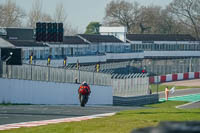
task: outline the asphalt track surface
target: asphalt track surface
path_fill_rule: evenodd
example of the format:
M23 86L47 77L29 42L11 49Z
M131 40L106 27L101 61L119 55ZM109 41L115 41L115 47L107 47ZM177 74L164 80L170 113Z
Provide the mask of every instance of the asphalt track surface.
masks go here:
M186 89L178 90L174 90L176 91L172 94L169 93L169 98L172 97L181 96L195 94L200 94L200 88L192 88L190 89ZM180 106L179 108L187 109L196 108L200 108L200 101L196 101L198 102L194 102ZM165 98L165 96L164 92L160 92L159 94L159 98Z
M16 123L34 121L47 120L63 118L68 118L84 116L88 116L98 114L110 113L114 112L118 112L124 110L130 110L142 108L143 107L129 107L109 106L91 106L81 107L78 105L60 105L56 106L40 105L10 105L8 106L0 105L0 125Z
M16 123L34 121L47 120L63 118L68 118L84 116L88 116L98 114L110 113L117 112L124 110L128 110L139 109L143 107L129 107L121 106L123 107L117 106L91 106L81 107L78 105L56 105L52 106L46 105L10 105L8 106L0 105L0 125ZM191 88L193 89L176 90L174 94L170 94L169 97L180 96L191 94L195 94L200 93L200 88ZM185 106L180 107L182 108L200 108L200 102L194 102L196 103L189 104ZM164 98L164 92L160 92L162 93L159 93L160 98Z
M200 88L189 88L191 89L187 89L175 90L175 91L172 95L170 92L169 97L171 97L180 96L192 94L196 94L200 93ZM164 92L160 92L159 94L159 98L164 98L165 97L165 93Z
M200 101L192 103L191 103L184 105L178 107L178 108L185 109L193 109L200 108Z

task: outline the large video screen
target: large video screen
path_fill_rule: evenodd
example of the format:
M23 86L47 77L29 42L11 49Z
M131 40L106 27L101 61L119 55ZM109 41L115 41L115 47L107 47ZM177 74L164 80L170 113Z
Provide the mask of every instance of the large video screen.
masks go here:
M1 59L2 61L6 61L6 64L9 65L22 65L22 50L19 48L1 48Z

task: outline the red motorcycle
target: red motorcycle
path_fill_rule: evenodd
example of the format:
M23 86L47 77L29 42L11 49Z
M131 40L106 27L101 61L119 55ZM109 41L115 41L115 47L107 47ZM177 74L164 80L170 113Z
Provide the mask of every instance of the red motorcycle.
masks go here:
M83 82L79 88L78 92L79 94L80 106L82 107L86 106L85 105L88 101L90 93L91 93L89 85L86 84L88 83Z

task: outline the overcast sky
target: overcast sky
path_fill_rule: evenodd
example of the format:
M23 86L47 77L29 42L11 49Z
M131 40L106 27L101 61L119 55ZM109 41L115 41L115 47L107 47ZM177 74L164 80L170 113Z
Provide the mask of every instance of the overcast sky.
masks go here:
M42 0L43 2L43 12L53 14L54 11L57 3L61 2L63 3L68 17L68 21L70 22L73 27L78 27L78 28L80 32L84 32L86 27L89 23L89 22L94 21L102 22L103 18L105 14L105 9L106 5L112 0ZM159 5L163 7L164 7L169 4L172 0L125 0L131 2L137 1L140 5ZM32 2L35 0L12 0L14 1L27 12L29 12L29 11L32 6ZM4 0L0 0L0 3L4 3L6 1Z

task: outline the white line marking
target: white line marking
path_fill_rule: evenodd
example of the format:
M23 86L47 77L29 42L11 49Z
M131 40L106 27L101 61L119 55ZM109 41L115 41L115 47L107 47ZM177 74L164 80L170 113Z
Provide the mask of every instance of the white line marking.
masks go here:
M200 100L198 101L196 101L188 103L181 105L176 106L176 108L180 109L180 108L188 105L193 104L200 101Z
M200 89L200 88L185 88L187 89L176 89L175 92L180 91L191 91L193 89L193 90ZM165 93L165 91L160 91L162 92L158 92L158 94ZM175 85L175 87L176 87L176 86ZM192 92L192 94L193 94L193 93ZM195 94L195 93L194 92L194 94Z
M186 96L193 95L200 95L200 93L196 93L192 94L182 95L179 96L169 97L167 98L174 98Z
M69 118L55 119L50 120L34 121L29 122L17 123L2 125L0 125L0 130L6 130L19 128L24 127L32 127L46 125L51 124L55 124L63 122L69 122L80 121L92 119L96 118L100 118L114 115L117 113L113 112L115 113L110 113L100 114L88 116L76 117Z

